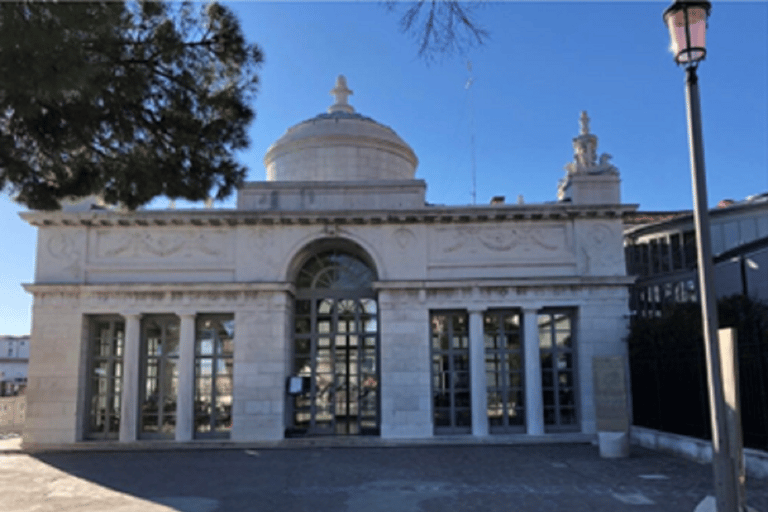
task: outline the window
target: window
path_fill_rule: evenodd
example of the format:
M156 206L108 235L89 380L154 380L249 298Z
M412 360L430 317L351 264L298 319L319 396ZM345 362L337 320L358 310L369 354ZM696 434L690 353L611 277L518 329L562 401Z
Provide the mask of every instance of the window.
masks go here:
M685 268L684 263L684 256L680 234L676 233L670 236L670 242L672 258L672 270L679 270Z
M173 438L175 433L179 370L178 366L179 350L179 319L172 315L151 315L144 319L142 327L142 379L144 384L140 388L141 395L140 428L140 438Z
M659 241L654 239L650 241L649 247L650 253L650 274L654 275L659 273L661 270L661 265L659 245Z
M522 350L522 337L519 311L487 311L484 317L485 362L487 381L487 410L490 433L517 432L524 432L525 419L524 414L524 358Z
M673 270L672 265L672 259L670 255L670 250L671 250L669 241L665 236L664 238L660 238L658 242L660 254L659 253L660 269L660 273L665 273Z
M542 379L542 386L545 428L550 431L577 430L578 424L575 378L575 345L574 338L575 328L574 324L575 312L571 310L545 310L538 315L538 322Z
M299 271L296 281L296 288L336 290L353 290L370 288L371 283L376 277L374 270L359 257L340 250L332 250L314 255L309 259Z
M234 334L234 315L198 315L196 325L195 360L195 385L194 420L196 437L228 437L231 430L232 421Z
M696 268L697 264L696 239L695 231L687 231L683 233L683 248L685 269L691 269Z
M470 380L468 319L466 311L439 311L431 313L432 381L434 429L436 434L447 433L471 433L471 423Z
M125 335L124 321L118 317L94 317L90 319L87 397L88 397L85 434L85 439L116 439L119 433L123 366L123 355Z
M643 243L638 246L639 252L639 266L640 272L638 273L642 276L647 276L651 274L649 270L649 244Z

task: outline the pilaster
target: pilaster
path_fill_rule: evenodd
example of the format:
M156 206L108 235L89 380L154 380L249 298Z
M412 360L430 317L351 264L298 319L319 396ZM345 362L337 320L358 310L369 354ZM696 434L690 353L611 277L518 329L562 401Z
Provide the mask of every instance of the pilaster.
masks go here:
M191 441L193 437L194 411L194 383L195 329L195 312L178 312L177 314L180 318L180 341L179 364L179 377L177 403L177 417L175 437L176 441Z
M123 365L123 373L120 430L119 437L119 442L129 442L136 441L137 437L138 417L138 403L140 360L140 328L141 314L134 312L124 312L120 314L125 318L125 343Z
M524 354L525 368L526 432L530 435L544 435L544 424L541 368L537 316L538 310L526 307L523 311Z
M469 311L470 379L472 417L472 435L477 436L487 436L489 432L487 409L487 379L485 369L485 355L483 321L483 310L475 309Z

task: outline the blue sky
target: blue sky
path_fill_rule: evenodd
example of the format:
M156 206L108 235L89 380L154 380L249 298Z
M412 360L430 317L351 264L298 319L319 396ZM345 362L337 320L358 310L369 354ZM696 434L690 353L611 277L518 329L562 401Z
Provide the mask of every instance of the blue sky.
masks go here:
M521 194L527 202L555 201L557 184L572 156L571 139L578 134L579 111L588 110L592 132L599 137L598 151L610 153L622 176L622 202L638 204L642 210L689 209L692 205L684 91L684 71L674 65L661 15L668 2L489 2L477 11L477 21L489 31L492 39L464 55L447 56L427 65L416 56L416 42L398 31L399 9L390 14L380 2L240 2L229 3L240 19L248 39L261 45L265 55L249 150L239 156L250 170L248 180L265 180L262 158L268 147L291 126L324 111L333 102L329 93L337 74L345 74L353 93L349 102L359 112L393 128L414 149L420 161L416 177L426 180L428 202L453 205L472 203L470 123L473 118L476 146L477 204L486 204L493 195L504 195L512 202ZM707 39L708 57L699 68L709 204L768 191L768 2L714 2ZM0 198L0 222L4 239L0 251L4 267L0 284L0 334L27 334L30 326L30 299L19 284L34 281L35 230L17 217L21 209L4 194ZM468 59L472 62L474 81L470 92L466 90ZM159 199L149 207L165 207L168 201ZM234 199L216 206L232 208Z

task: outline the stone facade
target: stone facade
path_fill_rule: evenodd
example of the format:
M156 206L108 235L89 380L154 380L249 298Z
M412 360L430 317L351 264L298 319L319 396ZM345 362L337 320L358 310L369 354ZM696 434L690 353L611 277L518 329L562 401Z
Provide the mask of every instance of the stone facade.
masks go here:
M39 229L35 283L26 285L34 300L25 443L29 445L72 443L94 438L132 441L163 436L183 442L213 434L235 441L278 440L290 435L375 433L385 438L425 438L440 434L443 420L457 432L478 436L492 435L503 424L537 436L566 430L594 434L596 427L592 382L592 357L626 355L625 338L628 290L622 246L622 216L635 207L618 204L618 173L588 201L572 200L538 205L428 206L424 200L425 183L383 167L376 174L347 172L313 183L314 169L290 163L290 180L247 184L240 191L237 209L27 212L21 216ZM351 268L325 268L312 275L312 285L302 284L308 268L327 253L327 262L359 260L374 277L352 290L340 276ZM504 371L489 370L495 318L508 322L510 350ZM324 296L335 305L330 333L322 325ZM312 138L323 134L323 123L336 123L324 113L314 123ZM354 322L343 323L341 309L355 301ZM350 113L338 82L336 112ZM391 141L374 143L367 137L363 144L389 152ZM293 375L304 389L289 393L287 379ZM323 343L331 343L330 362L323 362ZM301 327L305 304L314 308L306 316L308 332ZM336 388L323 392L327 370ZM337 279L324 288L325 270ZM303 340L313 347L302 360ZM231 348L211 352L211 343Z

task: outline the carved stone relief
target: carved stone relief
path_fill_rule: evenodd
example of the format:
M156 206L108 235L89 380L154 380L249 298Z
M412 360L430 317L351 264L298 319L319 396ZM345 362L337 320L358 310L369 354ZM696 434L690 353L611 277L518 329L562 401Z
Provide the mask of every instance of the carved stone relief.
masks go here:
M227 261L231 260L231 233L220 230L190 230L166 232L147 230L132 230L127 232L122 230L101 230L96 233L96 258L109 260L113 259L126 260L160 260L167 259L180 260Z
M620 235L616 234L610 225L606 223L598 223L591 226L579 240L582 254L580 269L584 274L593 275L619 275L624 274L622 254L623 249Z
M503 259L510 262L535 262L539 260L563 260L571 250L566 226L540 226L530 224L516 227L494 226L464 226L437 228L432 232L432 241L430 245L431 259L438 261L454 261L467 258L477 262L477 256L492 260Z
M48 254L62 265L63 269L72 275L76 278L80 277L82 273L82 257L86 249L85 232L67 232L67 230L59 230L51 234L47 242L46 246Z
M406 228L399 228L394 232L393 236L396 243L399 248L403 250L406 250L416 242L416 236L410 229Z

